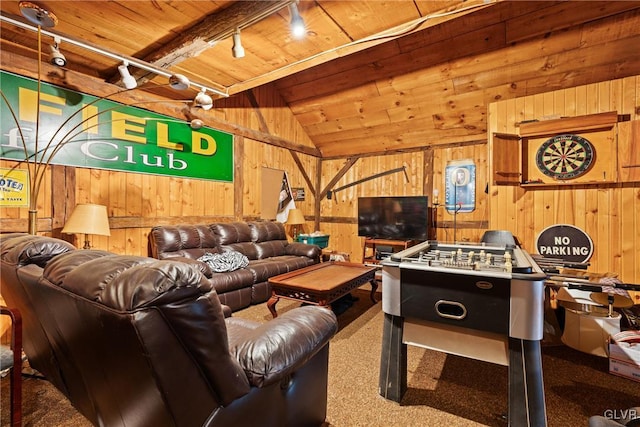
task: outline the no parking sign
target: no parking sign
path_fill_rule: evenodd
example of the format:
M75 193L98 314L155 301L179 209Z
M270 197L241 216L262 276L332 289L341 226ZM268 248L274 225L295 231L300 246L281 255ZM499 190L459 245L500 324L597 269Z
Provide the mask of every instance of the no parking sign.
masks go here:
M546 228L537 236L536 246L538 253L543 256L553 258L558 258L569 262L582 263L588 261L593 253L593 243L590 237L581 229L572 225L564 224L558 224Z

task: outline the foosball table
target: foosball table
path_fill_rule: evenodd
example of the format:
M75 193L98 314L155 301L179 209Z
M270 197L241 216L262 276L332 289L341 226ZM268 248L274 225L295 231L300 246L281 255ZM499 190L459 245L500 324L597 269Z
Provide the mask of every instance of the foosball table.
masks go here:
M385 316L378 392L387 399L400 402L407 388L407 346L412 345L507 366L509 371L508 410L509 426L546 426L546 417L540 344L543 337L544 321L544 282L546 276L527 252L515 245L490 244L455 244L427 241L397 253L382 261L382 308Z

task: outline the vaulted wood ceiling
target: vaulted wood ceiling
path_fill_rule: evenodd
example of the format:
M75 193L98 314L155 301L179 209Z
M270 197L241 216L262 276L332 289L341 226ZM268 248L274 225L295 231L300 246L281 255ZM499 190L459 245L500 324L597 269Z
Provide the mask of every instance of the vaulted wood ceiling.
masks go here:
M251 90L262 85L274 85L312 141L319 156L327 158L417 150L430 145L475 141L486 139L487 105L494 101L640 74L640 1L518 1L450 0L434 1L406 0L374 1L302 0L297 6L308 27L305 39L293 40L288 28L290 0L262 1L151 1L122 0L118 1L50 1L34 2L53 12L60 22L50 31L183 74L201 84L219 89L233 97L251 96ZM68 68L116 83L118 61L62 42ZM36 57L36 33L2 22L0 48L12 54ZM229 33L252 13L276 6L282 9L240 30L247 56L234 59L231 54L232 41ZM1 15L25 22L16 1L1 1ZM154 78L149 84L165 79L133 70L139 81ZM258 108L272 107L261 103Z

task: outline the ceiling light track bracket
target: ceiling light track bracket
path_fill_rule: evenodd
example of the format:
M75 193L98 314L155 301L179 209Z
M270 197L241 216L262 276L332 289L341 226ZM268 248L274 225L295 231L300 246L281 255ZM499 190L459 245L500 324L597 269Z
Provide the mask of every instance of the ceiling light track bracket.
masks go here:
M174 74L169 71L133 57L113 52L88 42L78 40L60 33L40 28L41 34L68 43L115 60L120 63L126 62L131 66L136 67L163 77L169 78ZM21 21L18 17L10 16L4 13L0 15L0 21L25 29L38 32L38 27ZM229 97L228 88L220 84L217 88L191 81L191 85L195 87L223 97Z

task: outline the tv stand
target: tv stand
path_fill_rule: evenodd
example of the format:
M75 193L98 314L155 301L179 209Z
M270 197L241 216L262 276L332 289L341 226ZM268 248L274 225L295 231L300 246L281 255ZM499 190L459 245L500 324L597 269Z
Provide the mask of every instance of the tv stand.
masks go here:
M391 247L393 252L397 252L408 248L418 243L416 240L398 240L374 238L365 238L363 249L363 264L377 264L381 261L376 258L376 249L380 246Z

